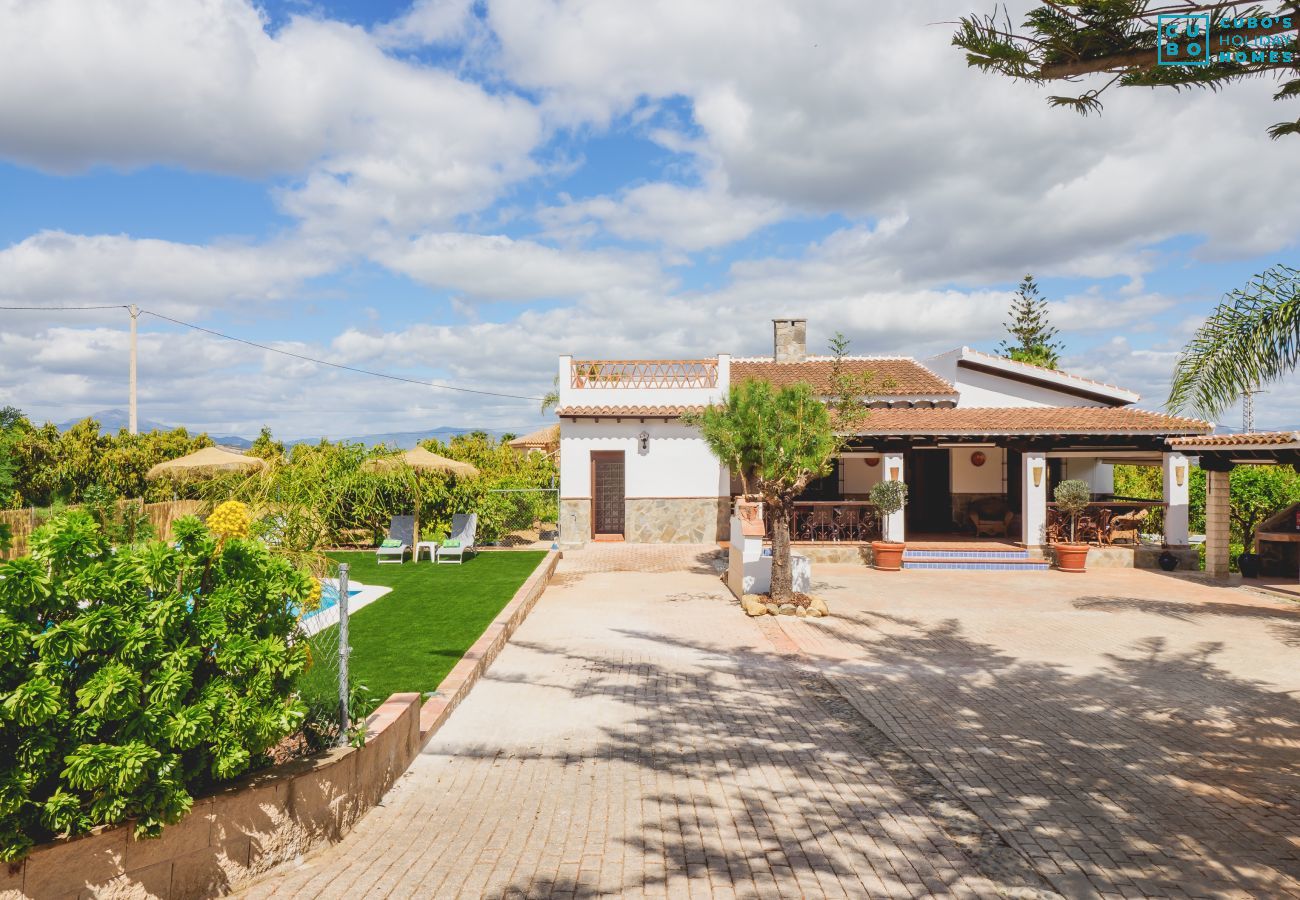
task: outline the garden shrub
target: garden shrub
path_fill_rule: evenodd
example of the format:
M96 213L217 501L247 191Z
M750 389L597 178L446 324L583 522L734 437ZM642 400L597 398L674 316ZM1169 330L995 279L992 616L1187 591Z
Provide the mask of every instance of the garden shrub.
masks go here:
M189 810L195 793L267 763L269 750L300 726L305 712L293 685L307 663L306 642L294 640L297 620L292 608L309 602L313 580L253 540L219 539L194 517L175 522L175 545L155 542L113 550L91 513L74 509L55 518L32 535L32 554L0 566L0 860L19 860L35 842L133 818L137 835L154 836Z

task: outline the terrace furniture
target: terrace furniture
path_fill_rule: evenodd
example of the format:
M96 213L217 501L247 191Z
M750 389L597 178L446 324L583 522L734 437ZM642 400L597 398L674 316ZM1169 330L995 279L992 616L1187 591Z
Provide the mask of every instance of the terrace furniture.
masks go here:
M812 540L819 541L833 541L838 540L838 528L834 519L832 508L821 506L814 509L809 520L809 526Z
M462 563L466 552L477 552L474 544L477 526L477 513L453 515L450 535L438 548L435 559L436 563Z
M415 542L415 516L395 516L391 519L387 539L376 548L377 564L394 563L403 564L405 555L411 549Z
M413 558L413 562L418 562L422 551L427 551L430 563L436 562L437 552L441 542L439 541L419 541L415 546Z
M969 518L974 528L976 537L987 535L1002 537L1008 537L1014 514L1000 499L990 498L973 502L969 509Z
M1119 541L1135 543L1140 543L1141 526L1145 523L1149 515L1149 509L1143 508L1116 515L1110 521L1106 540L1111 544Z

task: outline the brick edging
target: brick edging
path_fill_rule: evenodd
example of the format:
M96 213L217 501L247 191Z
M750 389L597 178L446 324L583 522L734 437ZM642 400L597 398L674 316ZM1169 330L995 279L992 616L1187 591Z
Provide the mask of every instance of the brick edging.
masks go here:
M423 705L420 712L420 747L423 748L465 698L476 683L487 670L515 631L528 615L547 586L562 556L560 550L551 550L511 599L488 626L480 637L466 652Z

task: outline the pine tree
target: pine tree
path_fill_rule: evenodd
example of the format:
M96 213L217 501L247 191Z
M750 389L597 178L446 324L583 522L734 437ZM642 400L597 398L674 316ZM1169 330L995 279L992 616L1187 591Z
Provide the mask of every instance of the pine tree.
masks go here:
M1054 340L1058 332L1050 323L1047 310L1047 300L1040 295L1037 285L1032 275L1026 275L1017 290L1017 294L1010 307L1011 320L1003 324L1013 340L1003 340L998 348L1006 358L1053 369L1057 368L1062 344Z

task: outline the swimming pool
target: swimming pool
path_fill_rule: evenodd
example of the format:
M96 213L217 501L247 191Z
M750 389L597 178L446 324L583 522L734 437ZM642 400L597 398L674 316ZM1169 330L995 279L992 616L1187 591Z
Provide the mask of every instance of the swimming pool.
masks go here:
M337 581L326 580L322 584L322 588L320 606L314 611L305 615L304 619L310 618L337 606L339 601L339 594ZM363 592L363 588L350 585L348 591L349 602Z

